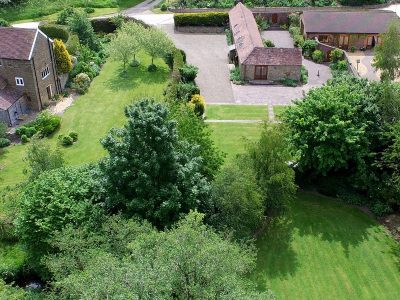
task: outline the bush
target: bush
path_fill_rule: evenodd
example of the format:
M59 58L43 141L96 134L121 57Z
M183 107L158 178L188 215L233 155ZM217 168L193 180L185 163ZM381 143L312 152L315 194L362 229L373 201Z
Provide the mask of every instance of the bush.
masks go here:
M229 17L227 12L209 12L205 13L180 13L174 14L174 18L175 26L218 26L223 27L228 24Z
M330 66L332 70L341 71L347 71L348 69L348 65L346 60L341 60L335 63L331 63Z
M233 83L238 84L243 84L243 80L242 80L240 72L240 68L238 67L236 67L230 71L230 79Z
M56 23L57 21L57 24L66 25L68 24L68 20L75 14L77 13L75 9L71 7L68 7L59 13Z
M3 148L9 146L11 142L10 141L9 139L5 138L0 138L0 148Z
M9 27L10 25L11 24L7 21L1 18L0 19L0 27Z
M91 80L89 76L85 73L80 73L74 78L73 83L71 86L72 88L77 90L77 92L81 94L85 94L87 92L90 85Z
M38 28L49 37L52 39L57 39L62 40L65 44L69 39L69 33L67 29L64 25L52 24L46 24L38 26L40 27Z
M156 72L157 70L157 66L154 64L150 64L147 69L149 73L150 72Z
M8 127L6 123L0 121L0 138L5 138L7 137L7 133Z
M304 41L302 48L303 55L306 57L311 57L312 53L315 51L318 44L319 43L315 40L311 39L308 39Z
M28 142L29 142L30 139L29 139L27 135L22 135L21 138L21 142L24 144Z
M300 48L302 48L304 44L304 37L301 35L296 35L293 37L294 41L294 46Z
M342 59L344 55L344 54L343 50L336 48L330 52L330 58L331 62L335 63Z
M196 77L198 72L198 68L196 66L192 65L184 65L183 67L179 69L179 70L181 77L182 82L188 83L194 81Z
M70 54L75 55L80 47L80 44L78 36L75 34L71 34L70 33L69 38L65 45L67 49L67 50Z
M298 81L288 78L283 78L285 79L281 80L281 83L286 86L291 87L296 87L298 83L296 82Z
M356 51L356 47L355 46L351 46L350 48L350 52L354 53Z
M296 26L289 26L289 32L292 36L301 35L301 32L300 27Z
M27 139L37 133L39 137L49 136L50 135L59 128L61 121L61 117L53 115L47 111L44 111L39 114L35 120L24 125L16 129L16 134L21 136L21 141L24 142L23 139L30 141ZM23 138L24 135L27 138Z
M72 145L74 141L73 142L73 138L69 136L62 136L61 140L61 144L64 146L68 146Z
M289 21L289 25L292 26L300 27L300 15L297 13L290 13L288 17Z
M315 50L312 54L312 60L317 63L322 63L324 59L324 55L322 51L320 50Z
M95 77L99 75L100 71L100 69L98 65L94 63L78 62L73 69L70 74L70 78L76 78L77 75L83 73L87 74L91 80Z
M162 3L160 7L160 10L163 11L167 11L168 7L167 7L166 3Z
M174 49L173 53L172 54L172 58L170 59L170 63L172 63L172 72L171 79L167 87L164 92L166 100L172 101L176 100L178 97L178 85L181 81L181 76L179 70L180 68L184 66L184 63L182 51L178 49Z
M37 131L36 127L32 124L29 123L16 129L16 134L19 136L26 135L28 137L32 137L35 133L36 135Z
M72 139L74 143L75 142L78 140L78 133L74 132L70 132L69 135Z
M263 43L265 48L275 47L275 45L272 41L268 39L266 41L264 38Z
M228 46L229 45L233 45L234 43L233 34L231 30L229 29L225 29L225 32Z
M90 14L95 12L95 9L91 7L87 7L83 10L88 14Z
M94 30L94 32L99 33L99 32L104 33L114 33L118 27L116 23L114 22L112 18L109 18L105 19L94 19L90 20L91 23Z
M269 24L268 21L263 18L261 14L257 14L255 17L255 18L257 25L259 31L263 31L268 29L269 28Z
M198 94L192 95L190 103L193 108L195 113L199 116L203 116L205 111L205 106L206 106L204 97Z
M178 99L183 101L188 102L191 98L192 96L196 94L200 94L200 90L195 84L191 83L179 83L177 86L177 95Z
M306 84L308 81L308 70L304 67L306 66L302 66L301 69L301 76L300 80L302 84Z
M60 74L64 74L69 73L72 69L72 63L71 58L64 44L61 40L55 39L54 42L53 46L57 72Z

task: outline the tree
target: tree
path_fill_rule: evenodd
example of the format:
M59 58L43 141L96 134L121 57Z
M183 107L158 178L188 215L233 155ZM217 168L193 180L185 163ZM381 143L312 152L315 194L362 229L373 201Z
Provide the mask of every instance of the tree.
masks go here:
M33 138L31 143L27 148L25 160L28 165L28 170L25 170L25 173L30 173L30 179L33 180L37 178L43 172L63 167L64 161L62 154L59 149L52 150L48 144L41 140L37 138Z
M200 167L202 160L198 153L198 147L179 140L175 121L169 119L169 111L165 105L156 103L147 99L143 99L125 108L125 114L129 121L122 129L112 129L108 135L101 141L103 146L108 152L109 156L103 161L102 166L107 179L110 197L109 206L112 211L123 211L130 216L137 215L148 220L158 226L169 225L178 219L181 213L187 213L191 209L197 208L203 211L209 208L208 198L209 186L207 180L200 174Z
M166 54L171 52L173 50L174 46L172 42L165 33L160 30L153 27L148 27L145 31L143 35L142 43L144 49L152 59L151 65L149 67L150 72L152 68L154 71L156 68L154 64L154 58L163 58Z
M289 203L294 197L297 188L294 181L295 177L293 169L289 165L292 157L289 151L288 145L286 141L285 128L279 125L265 124L260 138L257 142L251 143L248 148L248 154L253 166L256 178L263 194L265 213L271 216L286 210Z
M374 55L374 59L373 66L378 69L382 70L381 80L395 80L400 74L400 37L399 28L400 24L399 21L392 21L389 26L388 30L382 37L382 44L375 47Z
M126 22L122 24L121 28L121 32L125 33L130 37L130 41L129 41L132 54L133 54L133 60L132 64L135 65L133 66L138 65L138 61L136 59L136 55L142 48L142 43L145 30L145 28L141 25L135 22Z
M58 73L60 74L64 74L69 73L72 69L72 63L70 55L67 50L64 43L60 40L56 39L54 41L54 54L56 62L56 68Z
M87 258L81 271L75 272L53 284L55 290L60 292L54 298L59 299L73 299L77 298L86 299L100 298L119 299L244 299L274 299L270 292L257 293L247 277L255 266L256 254L253 247L246 247L222 238L210 227L203 224L204 215L196 212L192 212L171 229L164 232L153 231L139 234L133 239L126 241L130 250L130 255L120 258L106 251L92 250L87 251Z
M94 32L92 25L90 21L87 17L86 13L82 12L78 12L73 14L67 21L70 30L78 35L79 40L81 44L87 45L91 50L96 51L100 50L100 44Z
M66 225L79 226L88 226L95 229L103 215L103 211L101 203L103 195L103 190L102 185L97 175L97 168L90 166L86 166L77 168L69 167L52 170L39 175L36 180L30 183L26 186L22 195L20 212L16 221L16 227L17 233L21 240L28 248L32 263L36 266L42 255L52 251L48 241L56 232L62 230Z
M232 232L236 238L250 238L260 226L263 220L264 212L264 201L262 191L258 184L255 173L247 157L238 157L230 164L225 166L217 176L212 185L212 193L215 210L210 219L210 223L217 228L223 230L227 229Z
M120 31L121 32L118 32L116 36L112 39L107 48L107 50L113 60L121 61L123 64L123 71L126 72L126 67L130 60L133 54L130 41L132 40L129 35L124 32Z

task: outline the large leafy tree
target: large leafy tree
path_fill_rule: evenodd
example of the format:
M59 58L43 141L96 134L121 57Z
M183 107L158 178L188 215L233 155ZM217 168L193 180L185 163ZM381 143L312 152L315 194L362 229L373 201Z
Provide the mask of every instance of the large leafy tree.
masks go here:
M109 154L102 164L108 184L110 197L109 206L112 210L121 210L130 215L138 215L158 226L168 225L177 220L182 213L187 213L191 209L197 208L204 211L209 207L209 184L200 172L202 160L197 146L180 141L176 127L176 122L169 119L169 111L166 105L143 99L125 108L125 114L128 119L127 125L120 129L112 129L108 135L102 140L102 144Z
M77 269L66 276L62 276L53 284L55 292L54 299L104 299L215 299L269 299L273 298L269 292L261 293L256 292L247 277L255 266L256 254L252 247L246 247L224 239L211 228L203 224L203 215L193 211L171 229L163 232L145 230L135 236L124 239L129 250L129 255L119 256L100 248L79 248L80 252L85 254L86 258L76 265ZM61 246L62 255L54 256L50 259L53 265L58 263L62 267L64 255L70 255L70 251L65 252ZM73 241L68 243L65 239L63 246L68 249L70 244L78 244ZM77 239L77 235L67 234L70 239ZM65 235L60 235L61 240Z
M130 42L132 40L130 36L124 32L118 32L110 42L107 47L107 51L112 59L117 61L121 61L123 65L123 71L126 72L126 68L133 54Z
M382 37L382 44L375 47L374 60L373 66L382 71L381 78L383 81L388 79L393 80L400 75L400 22L397 20L391 22L389 26L388 30Z
M132 55L133 55L133 63L137 64L136 58L136 54L143 48L142 43L144 36L145 32L145 28L141 25L135 22L126 22L122 24L120 31L126 34L130 37L129 43Z
M153 27L148 27L145 31L143 35L142 44L144 49L151 58L152 60L150 66L154 66L154 58L163 58L175 48L172 42L164 32L158 29Z
M88 46L92 50L97 52L100 48L100 43L97 37L94 32L93 27L85 12L77 12L72 15L68 20L68 25L70 30L78 35L80 43Z

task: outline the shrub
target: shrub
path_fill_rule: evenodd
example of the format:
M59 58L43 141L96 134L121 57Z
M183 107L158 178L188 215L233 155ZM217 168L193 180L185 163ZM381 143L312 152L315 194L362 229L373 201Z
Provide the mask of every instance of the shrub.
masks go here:
M75 78L78 74L83 73L87 74L91 80L95 77L99 75L100 71L100 69L98 65L93 62L92 63L80 62L78 63L77 63L71 72L70 75L71 78Z
M80 47L80 44L78 36L75 34L71 34L70 33L69 38L65 45L67 50L70 54L75 55Z
M291 87L296 87L297 85L297 81L289 78L285 78L281 80L281 83L286 86Z
M90 21L92 25L95 32L98 33L100 32L105 33L114 33L118 27L116 23L117 22L112 21L115 19L109 18L105 19L93 19Z
M343 50L336 48L330 52L330 58L331 62L335 63L342 59L344 55L344 54Z
M269 28L269 24L268 21L263 18L261 14L257 14L255 17L255 18L259 31L263 31Z
M175 26L218 26L225 27L228 23L229 17L227 12L209 12L205 13L180 13L174 14L174 18Z
M61 123L61 117L54 115L47 111L42 111L44 112L41 112L33 123L37 130L40 136L48 136L50 135L58 129Z
M182 82L188 83L194 81L196 77L198 72L198 68L196 66L192 65L184 65L183 67L179 69L179 70L181 77Z
M350 48L350 52L354 53L356 51L356 47L355 46L351 46Z
M8 127L6 123L0 121L0 138L6 138L7 136L7 131Z
M301 76L300 80L302 84L306 84L308 81L308 70L304 67L306 66L302 66L301 69Z
M284 30L288 30L288 25L287 24L283 24L279 26L281 27L280 28Z
M69 73L72 69L72 62L69 54L65 46L65 45L61 40L55 39L53 44L55 60L56 62L56 68L58 73L61 74Z
M225 29L225 32L228 46L229 45L233 45L234 42L233 35L232 31L229 29Z
M1 18L0 19L0 27L9 27L10 25L11 24L7 21Z
M166 100L172 101L176 100L178 97L178 85L181 81L181 76L179 70L182 66L183 68L184 62L182 53L183 52L178 49L174 49L172 56L172 72L171 79L167 87L164 92Z
M199 116L203 116L205 111L205 106L206 106L204 97L198 94L192 95L190 103L193 108L195 113Z
M315 40L311 39L308 39L304 41L302 48L303 55L306 57L310 57L314 51L315 51L318 44L319 43Z
M57 24L66 25L67 25L69 18L71 18L75 13L76 15L76 11L75 9L71 7L68 7L59 13L56 23L57 21Z
M90 14L95 12L95 9L91 7L87 7L83 10L88 14Z
M238 67L236 67L230 71L230 79L233 83L238 84L243 84L243 81L241 77L240 70Z
M39 26L39 29L49 37L53 39L58 39L63 41L64 43L68 41L69 37L69 33L65 26L64 25L52 24L45 24Z
M322 63L324 59L324 55L322 51L320 50L316 50L312 53L312 57L313 61L317 62L318 63Z
M348 69L347 61L345 60L341 60L335 63L331 63L330 65L330 67L332 70L341 71L347 71Z
M292 26L300 27L300 17L298 13L290 13L288 17L289 21L289 25Z
M160 7L160 10L163 11L167 11L168 7L167 7L166 3L162 3Z
M150 72L156 72L157 70L157 66L154 64L150 64L147 69L149 73Z
M25 135L28 137L32 137L33 135L37 133L37 131L36 126L35 128L33 124L27 123L29 124L27 124L16 129L16 134L20 136Z
M300 27L296 26L289 26L289 33L293 36L300 35L301 33Z
M274 47L275 47L275 45L272 41L268 39L266 41L264 38L263 43L265 48Z
M299 48L303 48L302 47L304 43L304 37L301 35L296 35L293 37L294 41L294 46Z
M6 138L0 138L0 148L2 148L6 147L10 145L10 140Z
M22 135L21 138L21 142L24 144L30 141L29 140L29 139L27 135Z
M61 140L61 144L64 146L68 146L72 145L74 141L73 142L73 138L69 136L62 136Z
M78 140L78 133L74 132L70 132L69 135L72 139L74 143L75 142Z
M77 92L81 94L85 94L87 92L90 85L91 80L89 76L85 73L80 73L74 78L72 86L72 88L77 90Z
M195 84L191 83L179 83L177 86L177 96L180 100L188 102L191 98L192 96L196 94L200 94L200 90Z

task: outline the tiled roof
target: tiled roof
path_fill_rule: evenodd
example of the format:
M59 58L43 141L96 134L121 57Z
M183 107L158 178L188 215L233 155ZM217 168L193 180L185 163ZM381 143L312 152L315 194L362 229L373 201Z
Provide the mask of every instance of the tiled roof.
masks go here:
M239 62L242 63L248 57L255 47L263 47L263 43L254 17L251 11L239 2L234 8L229 11L229 20L233 35L236 49L239 58Z
M302 17L305 30L308 33L358 33L362 34L373 33L382 33L386 32L390 21L398 17L394 12L386 11L370 10L368 11L348 11L344 12L332 11L307 11L303 12Z
M12 27L0 27L0 58L8 59L25 60L29 60L30 53L34 43L37 29L14 28Z
M0 76L0 109L5 110L6 110L12 106L15 102L23 96L23 92L16 90L11 87L6 83L5 79Z
M300 49L296 48L272 48L256 47L254 49L243 63L243 64L248 65L267 65L276 66L281 65L292 66L296 65L297 66L302 66L302 54Z

